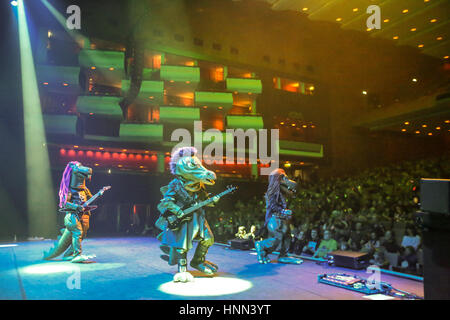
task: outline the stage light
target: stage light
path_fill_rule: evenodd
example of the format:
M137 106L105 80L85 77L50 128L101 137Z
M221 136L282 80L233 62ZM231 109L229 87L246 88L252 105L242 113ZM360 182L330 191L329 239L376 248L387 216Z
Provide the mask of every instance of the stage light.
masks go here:
M26 200L28 217L28 226L29 236L53 237L56 229L56 210L55 195L51 178L49 159L46 141L45 131L38 86L31 46L26 14L23 0L17 0L17 13L19 37L22 90L23 102L24 135L25 145L25 165L27 192Z
M217 296L234 294L245 291L253 287L252 283L246 280L226 277L207 277L203 278L194 278L194 282L178 283L171 281L163 284L158 287L158 290L167 294L183 296Z
M13 0L12 2L11 0L10 4L13 6L17 6L18 4L18 2Z

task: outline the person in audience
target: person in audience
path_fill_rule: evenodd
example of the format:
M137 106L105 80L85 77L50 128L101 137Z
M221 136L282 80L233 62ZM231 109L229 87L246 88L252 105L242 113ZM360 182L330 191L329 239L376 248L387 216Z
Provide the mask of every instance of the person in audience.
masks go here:
M401 255L399 260L401 269L406 272L411 273L416 273L417 271L418 259L416 251L413 246L407 246L404 251L403 255Z
M408 226L405 231L405 235L403 237L402 241L401 246L405 248L409 246L413 247L416 251L419 246L421 242L421 237L415 232L415 228L412 226Z
M257 229L255 225L251 225L250 232L249 232L245 234L244 239L253 240L255 240L256 236Z
M245 239L246 233L245 226L239 226L238 231L235 235L235 238L240 239Z
M385 234L381 243L381 244L385 249L387 252L392 253L399 253L401 248L400 247L396 242L394 238L393 233L392 231L388 230Z
M325 258L328 254L330 252L334 251L338 249L338 246L337 241L331 238L331 233L329 230L325 230L323 238L313 256L315 258Z
M307 244L307 245L304 246L302 250L302 253L308 255L313 255L316 251L318 247L320 240L318 236L318 234L317 229L312 229L311 231L310 238Z
M376 249L373 255L373 258L369 260L369 263L377 266L384 269L388 269L389 267L389 262L385 257L384 252L381 248L377 248L379 249Z
M292 247L293 247L291 253L293 253L297 255L301 255L303 251L303 249L308 242L308 239L307 239L304 231L300 229L295 237L295 241Z

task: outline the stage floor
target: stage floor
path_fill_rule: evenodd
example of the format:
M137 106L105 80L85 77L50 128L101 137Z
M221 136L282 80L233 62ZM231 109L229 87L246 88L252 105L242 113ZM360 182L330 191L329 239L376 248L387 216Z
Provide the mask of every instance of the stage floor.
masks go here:
M193 283L173 283L172 279L177 266L170 266L160 258L159 242L155 238L143 237L137 238L106 238L84 239L83 244L84 254L96 254L95 263L83 264L76 264L60 261L42 261L42 252L52 247L54 241L35 241L17 243L17 247L0 245L0 300L13 299L56 299L60 300L89 299L114 300L167 299L213 299L274 300L365 299L363 294L317 282L317 275L325 273L343 272L367 278L371 276L365 272L321 265L306 260L300 265L287 265L273 262L267 265L257 264L255 251L246 251L232 250L220 245L215 245L210 248L207 259L219 265L219 273L213 277L202 276L199 272L190 270L196 279ZM381 281L389 283L395 288L423 296L423 282L382 274ZM195 248L189 252L188 259L192 257Z

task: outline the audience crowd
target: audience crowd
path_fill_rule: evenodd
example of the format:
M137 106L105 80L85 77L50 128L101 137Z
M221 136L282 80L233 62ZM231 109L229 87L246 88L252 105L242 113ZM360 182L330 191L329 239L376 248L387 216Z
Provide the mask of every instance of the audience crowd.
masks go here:
M289 252L298 255L309 255L316 258L326 258L328 253L335 250L367 252L371 264L391 270L416 274L422 274L422 247L420 230L415 221L415 212L419 209L420 177L450 178L450 164L449 157L437 159L431 159L404 162L399 164L367 170L353 176L324 179L313 181L299 181L296 197L288 200L288 206L294 213L290 223L292 239ZM264 226L265 202L263 195L246 202L237 201L234 210L227 212L212 209L208 214L208 220L218 242L225 242L233 238L252 239L258 238L258 231Z

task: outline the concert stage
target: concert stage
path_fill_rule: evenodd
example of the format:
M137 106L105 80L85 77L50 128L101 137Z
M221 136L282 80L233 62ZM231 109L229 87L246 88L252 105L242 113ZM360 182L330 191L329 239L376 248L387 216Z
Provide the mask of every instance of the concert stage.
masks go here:
M83 241L84 254L96 254L95 263L77 264L60 261L42 261L42 251L53 246L53 241L48 240L16 243L11 246L0 245L0 299L54 299L63 300L82 299L129 300L152 299L164 300L171 299L215 299L272 300L363 299L364 294L340 288L318 283L317 278L319 274L341 272L367 278L371 276L363 270L359 271L321 265L305 260L302 265L290 265L274 263L263 265L257 263L254 251L236 251L220 245L215 245L210 248L207 259L219 265L219 273L213 277L202 276L199 272L191 271L197 280L193 283L173 283L172 278L177 266L170 266L160 258L159 242L154 238L143 237L137 238L103 238L87 239ZM398 289L423 296L423 282L382 274L381 281L386 282ZM189 253L189 258L194 254L192 249Z

